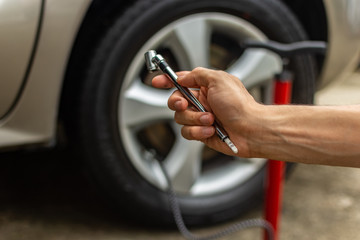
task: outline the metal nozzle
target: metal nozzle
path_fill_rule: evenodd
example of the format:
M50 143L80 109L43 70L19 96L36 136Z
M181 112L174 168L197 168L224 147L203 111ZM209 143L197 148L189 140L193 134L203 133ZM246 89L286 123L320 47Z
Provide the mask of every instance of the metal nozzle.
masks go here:
M145 56L145 60L147 68L149 71L153 71L157 70L157 66L153 63L152 59L157 55L157 52L155 50L151 50L147 52L146 52L144 56Z

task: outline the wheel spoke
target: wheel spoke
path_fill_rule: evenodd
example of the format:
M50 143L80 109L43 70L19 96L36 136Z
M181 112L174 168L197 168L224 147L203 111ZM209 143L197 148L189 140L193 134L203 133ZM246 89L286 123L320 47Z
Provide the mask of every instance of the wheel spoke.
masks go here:
M218 192L224 189L224 186L230 187L236 187L239 182L244 182L248 179L259 169L265 164L266 160L257 158L252 159L240 158L236 158L235 161L225 164L219 169L213 170L203 173L202 177L196 183L191 190L191 194L196 195L203 195L208 194L212 192Z
M245 51L243 55L227 70L227 72L239 78L245 86L246 88L250 89L267 81L273 79L274 75L280 72L282 67L282 62L280 58L276 55L270 52L265 50L260 50L250 49Z
M123 124L128 127L135 126L140 126L143 124L156 120L173 119L173 112L168 109L167 104L167 100L173 91L160 90L150 87L144 84L140 81L134 81L130 88L125 91L121 108L119 112L121 113L120 119L123 119Z
M209 49L211 38L211 32L209 28L209 25L204 17L196 17L185 21L181 22L181 24L177 24L173 32L171 41L169 41L169 46L180 61L180 62L187 63L187 66L180 66L186 69L190 69L194 68L198 66L207 67L209 66Z
M196 141L188 141L183 138L179 135L176 142L172 150L167 157L165 161L165 165L173 184L174 188L177 192L188 193L193 185L198 179L200 177L201 167L201 155L203 147L203 143Z

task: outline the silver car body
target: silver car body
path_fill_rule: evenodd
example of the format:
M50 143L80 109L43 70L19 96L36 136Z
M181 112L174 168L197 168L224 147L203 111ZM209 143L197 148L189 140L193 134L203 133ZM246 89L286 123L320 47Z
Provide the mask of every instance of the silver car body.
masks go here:
M46 5L42 5L42 0L4 0L0 5L0 25L5 26L0 28L1 38L8 38L0 40L0 48L5 50L1 56L0 87L0 112L1 116L0 129L0 147L6 147L34 143L50 143L54 137L56 128L60 93L68 59L78 30L90 4L91 0L47 0ZM34 46L36 50L30 66L28 65ZM17 44L15 40L22 40L27 46L19 47L23 44ZM21 59L26 60L21 66L17 66ZM9 70L18 74L12 75L3 70ZM38 40L36 35L37 27L40 27ZM5 15L1 14L10 10L9 14ZM42 10L43 17L39 17Z
M0 148L16 147L31 144L51 144L55 140L62 85L67 65L74 41L88 9L91 4L91 0L6 0L0 0L0 48L2 53L0 57L1 68L0 77ZM356 0L324 0L327 17L328 31L328 49L320 77L320 81L322 86L333 81L339 79L347 73L353 71L359 62L360 54L360 2Z

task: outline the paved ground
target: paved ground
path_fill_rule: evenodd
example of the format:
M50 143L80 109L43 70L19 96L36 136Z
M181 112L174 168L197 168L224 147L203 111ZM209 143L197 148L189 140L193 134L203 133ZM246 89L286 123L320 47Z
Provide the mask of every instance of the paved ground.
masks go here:
M153 240L183 239L176 231L145 228L124 222L120 218L115 219L103 205L89 184L83 180L83 174L77 164L71 164L71 160L65 152L24 153L0 154L0 240L113 240L117 239L132 240L148 239ZM360 234L360 191L359 187L360 177L360 169L330 167L307 165L298 165L285 186L281 231L281 239L297 239L338 240L357 239ZM360 103L360 76L355 76L341 85L326 90L317 95L317 103L325 104ZM246 230L223 239L261 239L261 231L255 230ZM243 218L256 217L261 217L261 209L256 209ZM196 233L207 233L222 227L226 224L212 228L195 230Z

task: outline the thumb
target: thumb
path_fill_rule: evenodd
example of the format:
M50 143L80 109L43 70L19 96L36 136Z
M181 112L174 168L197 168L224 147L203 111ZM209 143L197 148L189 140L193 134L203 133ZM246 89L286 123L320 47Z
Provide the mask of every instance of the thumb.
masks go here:
M199 67L186 74L178 76L177 82L181 85L186 87L193 88L208 87L210 83L211 76L213 75L214 70L207 69L205 68Z

